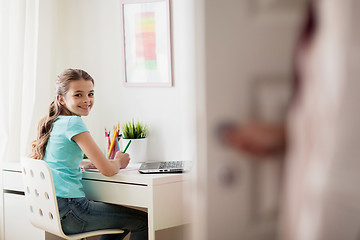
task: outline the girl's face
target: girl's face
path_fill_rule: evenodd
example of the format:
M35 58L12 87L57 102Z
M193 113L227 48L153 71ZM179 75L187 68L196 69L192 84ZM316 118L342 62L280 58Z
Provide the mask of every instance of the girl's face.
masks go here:
M61 104L65 107L73 114L79 116L87 116L89 113L94 103L94 95L93 82L81 79L79 80L70 82L68 91L65 96L59 96L59 100Z

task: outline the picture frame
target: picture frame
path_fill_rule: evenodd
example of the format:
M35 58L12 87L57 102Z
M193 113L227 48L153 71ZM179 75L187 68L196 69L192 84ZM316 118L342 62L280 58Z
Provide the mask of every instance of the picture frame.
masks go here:
M170 13L170 0L121 0L121 18L122 36L123 42L122 46L124 63L124 85L130 87L142 86L155 87L170 87L173 85L172 74L171 36Z

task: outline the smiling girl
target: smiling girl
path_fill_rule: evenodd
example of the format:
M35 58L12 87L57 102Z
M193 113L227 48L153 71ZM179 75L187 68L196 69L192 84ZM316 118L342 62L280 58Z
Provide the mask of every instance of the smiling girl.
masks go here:
M97 145L90 134L81 117L88 115L94 104L94 79L86 72L79 69L66 69L58 78L56 85L56 98L50 105L48 114L39 121L37 138L32 145L32 158L41 159L47 162L52 171L62 227L65 234L72 234L110 228L117 228L124 229L124 233L116 235L104 235L99 239L122 239L131 231L130 240L147 239L148 230L147 225L147 213L122 206L90 201L85 196L81 183L82 175L80 165L84 152L99 171L106 176L113 176L122 168L126 168L130 159L127 153L117 152L113 160L108 160Z

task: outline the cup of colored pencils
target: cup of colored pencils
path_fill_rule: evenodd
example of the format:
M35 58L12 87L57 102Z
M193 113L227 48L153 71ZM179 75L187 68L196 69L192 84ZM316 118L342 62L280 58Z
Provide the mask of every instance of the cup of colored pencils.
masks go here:
M114 159L115 155L117 151L120 151L119 142L121 135L119 131L120 128L118 124L117 126L114 127L112 133L105 128L105 134L107 145L107 150L106 155L108 159Z

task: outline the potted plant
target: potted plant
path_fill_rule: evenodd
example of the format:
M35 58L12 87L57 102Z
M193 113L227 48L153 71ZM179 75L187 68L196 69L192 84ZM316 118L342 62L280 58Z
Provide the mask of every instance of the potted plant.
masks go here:
M141 122L136 121L132 120L124 123L121 126L122 133L122 137L120 141L121 148L123 152L126 151L130 156L131 162L135 163L144 162L147 160L147 145L148 127Z

